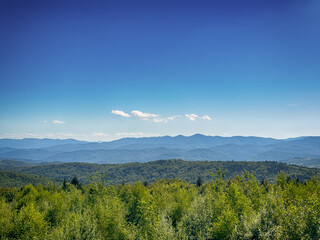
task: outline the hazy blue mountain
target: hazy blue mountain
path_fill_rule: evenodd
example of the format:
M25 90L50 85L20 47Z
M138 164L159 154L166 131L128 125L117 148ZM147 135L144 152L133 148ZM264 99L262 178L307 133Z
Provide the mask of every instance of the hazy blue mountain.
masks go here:
M55 146L49 148L46 150L55 151L67 151L90 150L105 149L103 150L119 149L136 150L140 149L155 148L164 147L162 148L185 149L189 149L209 148L217 146L229 144L246 145L250 144L253 145L266 145L278 143L285 140L280 140L271 138L253 137L245 137L239 136L231 137L207 136L199 134L196 134L191 136L184 136L180 135L173 137L168 136L158 137L130 138L125 138L109 142L98 142L79 144L71 144Z
M0 148L0 154L1 154L15 150L17 149L9 147L3 147L5 148Z
M190 161L206 160L211 161L230 161L234 159L224 154L207 149L193 149L189 150L183 149L152 148L153 149L126 150L122 149L110 150L105 150L101 149L95 150L84 150L69 152L64 152L54 153L48 157L42 159L42 161L49 162L79 162L102 163L116 163L139 162L144 162L157 160L164 159L182 159Z
M55 154L43 160L49 162L53 161L68 162L79 162L102 163L116 163L139 162L145 162L149 161L162 159L177 158L181 157L185 150L177 149L156 148L154 149L130 150L105 150L101 149L95 150L85 150L70 152L64 152Z
M235 159L233 159L227 155L210 149L194 149L186 151L183 155L182 153L181 159L183 159L189 161L199 161L203 160L212 161L231 161Z
M316 158L320 157L320 155L310 154L306 151L307 152L292 152L275 150L272 150L258 154L254 156L250 159L248 160L259 161L281 161L290 159L295 158Z
M54 152L49 151L42 149L12 149L9 151L4 151L3 153L1 148L0 150L0 158L2 159L6 158L7 159L28 159L32 160L41 161L50 156L54 155Z
M254 156L248 160L263 161L280 161L295 158L320 158L320 137L306 137L301 139L295 139L291 141L280 142L280 143L267 146L269 149L265 151L261 152Z
M13 148L29 149L36 148L42 148L49 147L57 145L66 144L72 144L87 143L84 141L80 141L73 139L49 139L45 138L43 139L29 138L26 138L22 139L0 139L0 148L10 147Z
M248 161L249 159L253 160L251 159L256 155L267 151L273 148L269 145L255 145L249 144L245 145L229 144L225 144L227 145L222 145L211 148L209 148L213 151L223 154L227 156L232 160L239 161Z
M139 138L126 138L109 142L75 142L68 144L60 144L48 147L33 149L24 149L8 147L0 148L0 159L27 159L31 161L42 162L76 162L109 163L144 162L165 159L182 159L190 161L199 161L203 160L212 161L284 161L297 158L302 159L315 159L320 158L320 137L308 137L280 140L270 138L248 137L214 137L197 134L189 137L181 136L171 137L167 136L161 137ZM60 143L66 142L62 139ZM40 141L44 139L37 139Z
M311 154L320 154L320 137L304 137L306 138L299 139L295 139L291 141L286 141L275 145L275 149L282 150L282 151L286 150L299 152L303 151L308 152Z

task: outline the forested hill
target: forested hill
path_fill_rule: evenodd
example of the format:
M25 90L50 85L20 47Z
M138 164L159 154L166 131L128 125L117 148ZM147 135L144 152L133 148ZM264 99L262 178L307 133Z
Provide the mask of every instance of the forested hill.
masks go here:
M8 188L17 187L21 187L27 185L27 184L38 185L38 184L47 185L51 182L56 182L54 183L59 184L58 180L52 179L42 176L30 174L19 173L15 172L11 172L0 170L0 187L10 187Z
M46 177L53 179L58 182L62 182L63 178L69 180L75 176L84 184L89 183L90 177L96 174L97 172L106 174L107 179L110 184L131 183L139 181L153 182L158 179L169 178L176 178L183 179L191 183L195 183L196 179L200 176L205 182L212 180L212 172L216 175L219 169L225 173L225 178L233 177L248 172L255 175L258 180L265 179L271 181L275 180L280 171L284 171L289 176L293 178L298 178L303 181L309 179L313 176L320 176L320 169L310 168L275 162L237 162L229 161L225 162L219 161L214 162L204 161L199 161L195 162L191 161L175 160L161 160L152 162L142 163L112 164L69 163L40 165L23 167L16 167L18 163L12 165L16 166L10 169L4 164L0 164L0 167L9 171Z

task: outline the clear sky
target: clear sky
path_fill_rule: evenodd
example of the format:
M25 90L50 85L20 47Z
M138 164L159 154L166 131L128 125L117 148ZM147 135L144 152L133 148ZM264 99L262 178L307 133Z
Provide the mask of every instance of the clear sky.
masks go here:
M0 0L0 138L46 137L55 138L72 138L90 140L109 140L130 136L189 135L197 133L223 136L248 135L282 138L320 134L320 0L227 0L193 1L139 0L67 1Z

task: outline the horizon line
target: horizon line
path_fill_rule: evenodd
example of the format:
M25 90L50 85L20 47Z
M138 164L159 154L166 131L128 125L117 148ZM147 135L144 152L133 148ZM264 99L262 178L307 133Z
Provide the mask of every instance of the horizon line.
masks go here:
M148 136L127 137L118 138L111 140L100 140L96 141L92 140L85 140L74 138L46 138L48 137L40 138L35 137L19 138L0 138L0 140L23 140L27 139L42 140L73 140L85 142L110 142L119 140L124 139L132 139L149 138L153 138L170 137L174 138L179 136L186 137L190 137L194 136L199 135L207 137L219 137L223 138L242 137L247 138L251 137L260 138L272 139L281 140L285 140L301 138L314 137L319 137L319 135L308 135L292 137L284 138L279 138L262 136L246 135L234 135L230 136L212 135L207 135L199 133L194 133L196 134L186 135L179 134L177 135L168 135Z

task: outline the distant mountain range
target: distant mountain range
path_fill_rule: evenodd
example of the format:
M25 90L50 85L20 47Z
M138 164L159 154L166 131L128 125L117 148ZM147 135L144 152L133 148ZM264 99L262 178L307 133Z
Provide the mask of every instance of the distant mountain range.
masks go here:
M43 148L55 146L65 144L73 144L86 143L86 142L73 139L50 139L46 138L42 139L32 138L26 138L22 139L0 139L0 148L8 147L13 148L31 149L34 148Z
M8 159L23 160L29 162L78 162L101 163L114 163L145 162L164 159L180 159L192 161L278 161L312 167L320 167L320 137L303 137L280 140L271 138L237 136L233 137L207 136L199 134L189 136L184 136L180 135L175 137L166 136L162 137L136 138L125 138L118 140L107 142L88 142L71 139L62 140L50 139L0 139L0 159Z

